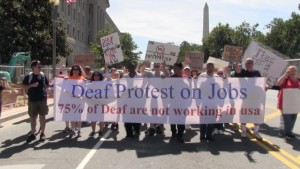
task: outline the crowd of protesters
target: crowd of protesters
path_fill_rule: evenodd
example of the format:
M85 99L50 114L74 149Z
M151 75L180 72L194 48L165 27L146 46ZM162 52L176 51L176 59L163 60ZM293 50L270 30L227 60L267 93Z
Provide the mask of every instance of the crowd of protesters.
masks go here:
M187 66L183 67L182 63L175 63L172 69L168 68L164 63L158 64L156 62L151 70L148 63L137 64L136 62L130 62L120 71L113 67L108 68L106 65L103 71L92 71L88 65L83 68L79 65L74 65L70 68L63 68L57 76L59 78L88 81L110 81L117 80L121 78L224 78L233 77L238 78L249 77L247 78L261 77L260 72L253 69L253 59L247 59L245 63L245 69L242 69L242 64L235 64L230 67L219 69L215 68L214 63L207 63L205 71L201 72L194 70ZM51 86L47 77L41 70L42 66L41 62L34 60L31 64L32 72L25 77L22 84L28 95L28 112L31 122L31 131L26 141L30 142L36 139L36 134L37 119L39 116L40 126L40 141L45 141L45 136L46 118L44 117L48 114L47 97L46 88ZM278 109L281 110L281 123L279 135L289 139L295 138L293 130L297 116L297 114L286 114L282 113L283 92L283 88L300 88L300 84L297 75L297 68L294 66L289 66L284 74L278 78L278 84L280 88L278 99ZM214 141L214 134L223 134L224 128L224 124L200 124L200 140L205 140L209 142ZM88 137L94 137L97 133L98 137L102 137L109 124L112 130L119 130L119 124L116 122L109 123L98 121L100 122L84 122L91 126L91 132ZM66 122L64 133L68 133L70 138L81 136L81 127L83 122L79 121ZM126 137L139 137L142 126L147 126L147 124L135 123L125 123ZM175 139L182 144L184 141L183 137L186 126L179 124L171 124L171 138ZM149 136L160 135L164 135L164 124L150 124L147 133ZM263 140L259 133L259 124L254 124L254 131L253 136L259 140ZM246 137L246 124L241 124L241 137ZM0 95L5 86L0 80ZM97 123L99 127L98 132L96 129ZM3 102L0 96L0 104ZM0 115L1 117L1 108Z

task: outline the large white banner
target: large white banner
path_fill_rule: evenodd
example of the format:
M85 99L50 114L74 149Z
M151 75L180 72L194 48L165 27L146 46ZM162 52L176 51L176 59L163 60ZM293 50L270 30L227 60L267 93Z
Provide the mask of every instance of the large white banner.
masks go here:
M110 65L115 63L122 62L123 60L123 56L120 43L119 37L118 33L114 33L112 34L111 34L101 38L101 44L104 56L105 62L106 64Z
M231 78L227 79L217 78L200 78L196 79L180 78L148 78L130 79L132 78L113 81L90 82L60 79L55 79L55 120L62 121L94 121L117 122L161 123L184 124L230 123L228 122L239 123L263 123L264 117L265 93L265 78Z
M267 84L270 86L276 85L277 81L277 77L278 79L282 74L288 64L281 56L284 56L273 50L269 49L266 47L254 41L251 41L250 45L248 47L245 52L243 62L243 66L245 63L247 58L252 58L254 61L254 69L258 70L261 74L263 77L267 77Z
M297 87L296 89L284 89L283 92L283 113L286 114L296 114L300 112L300 91Z
M145 59L145 61L148 61L156 63L160 63L164 62L168 65L172 65L175 63L176 63L180 49L180 47L174 45L161 43L150 41L149 40Z

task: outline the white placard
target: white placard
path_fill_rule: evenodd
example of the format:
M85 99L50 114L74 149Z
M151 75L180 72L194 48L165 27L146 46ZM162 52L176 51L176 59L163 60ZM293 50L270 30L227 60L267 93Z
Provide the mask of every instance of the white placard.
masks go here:
M170 124L197 124L220 123L263 123L264 119L265 101L265 78L230 78L226 79L220 78L163 78L136 78L122 79L114 81L98 81L88 82L84 81L68 80L57 78L55 81L55 101L54 105L55 113L55 120L74 121L95 121L118 122L128 122Z
M214 63L214 67L217 68L225 68L229 66L229 62L219 59L213 57L209 57L209 60L208 58L207 63L212 62L210 63Z
M281 56L283 56L283 55L258 43L255 41L251 41L250 45L248 47L245 52L243 60L243 64L244 66L247 58L252 58L254 61L254 69L259 71L260 73L263 77L267 77L267 84L270 86L276 85L277 79L281 76L288 64Z
M148 61L156 63L160 63L165 62L167 66L168 65L172 65L175 63L176 63L180 49L180 47L175 45L168 44L150 41L149 40L145 59L145 61Z
M109 65L116 63L124 61L123 60L123 54L121 48L119 37L118 33L114 33L107 36L101 38L101 44L105 60L105 63Z
M300 90L298 89L283 89L283 113L286 114L296 114L300 112Z

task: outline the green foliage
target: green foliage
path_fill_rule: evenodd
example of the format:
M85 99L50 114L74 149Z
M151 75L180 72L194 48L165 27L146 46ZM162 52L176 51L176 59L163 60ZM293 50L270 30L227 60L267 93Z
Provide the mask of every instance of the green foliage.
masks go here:
M31 52L32 59L40 60L45 64L51 64L52 62L52 17L52 4L46 0L40 1L42 0L0 0L0 22L2 26L0 28L0 47L1 45L0 52L2 63L8 63L13 53L22 51L27 52ZM66 42L66 35L64 30L62 27L62 22L58 20L57 27L57 55L66 56L71 52Z
M184 41L180 44L180 50L177 61L178 63L182 63L183 62L188 51L202 51L202 46L197 44L191 43L192 44L188 43L190 42Z
M229 28L229 24L223 25L220 22L204 40L203 42L203 46L206 60L209 56L217 57L215 58L221 58L224 45L232 45L234 44L233 39L235 31L230 27Z
M263 43L265 38L264 34L261 32L256 30L258 29L256 28L260 25L256 24L252 26L248 23L247 22L243 22L243 23L235 28L234 29L229 26L229 24L223 25L219 23L212 31L204 40L203 44L204 47L205 57L212 56L217 58L221 58L222 56L223 49L225 45L230 45L243 47L244 49L248 46L252 39L256 39L258 41Z
M290 57L291 58L300 58L300 15L295 13L292 13L291 18L285 21L283 19L279 18L274 18L271 23L267 25L267 28L271 31L267 33L265 43L268 46Z
M123 52L124 60L123 62L112 65L113 67L120 68L124 65L131 61L138 61L139 59L140 52L135 53L134 50L136 50L138 48L132 37L130 33L121 33L120 36L120 40L122 52ZM94 54L96 54L97 57L96 62L96 66L99 67L104 67L105 63L103 55L103 51L101 47L100 40L100 38L108 35L112 33L117 32L117 30L111 27L107 26L105 28L98 32L97 37L97 39L100 41L97 43L91 43L91 47Z

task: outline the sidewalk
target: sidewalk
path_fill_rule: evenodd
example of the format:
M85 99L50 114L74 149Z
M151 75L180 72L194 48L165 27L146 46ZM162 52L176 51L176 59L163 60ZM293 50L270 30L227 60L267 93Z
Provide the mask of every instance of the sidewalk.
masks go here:
M27 115L28 111L28 106L26 105L27 106L15 107L8 110L2 111L2 113L0 119L0 124L5 122L22 116ZM53 106L53 102L54 102L53 98L48 98L48 101L47 99L48 106Z

